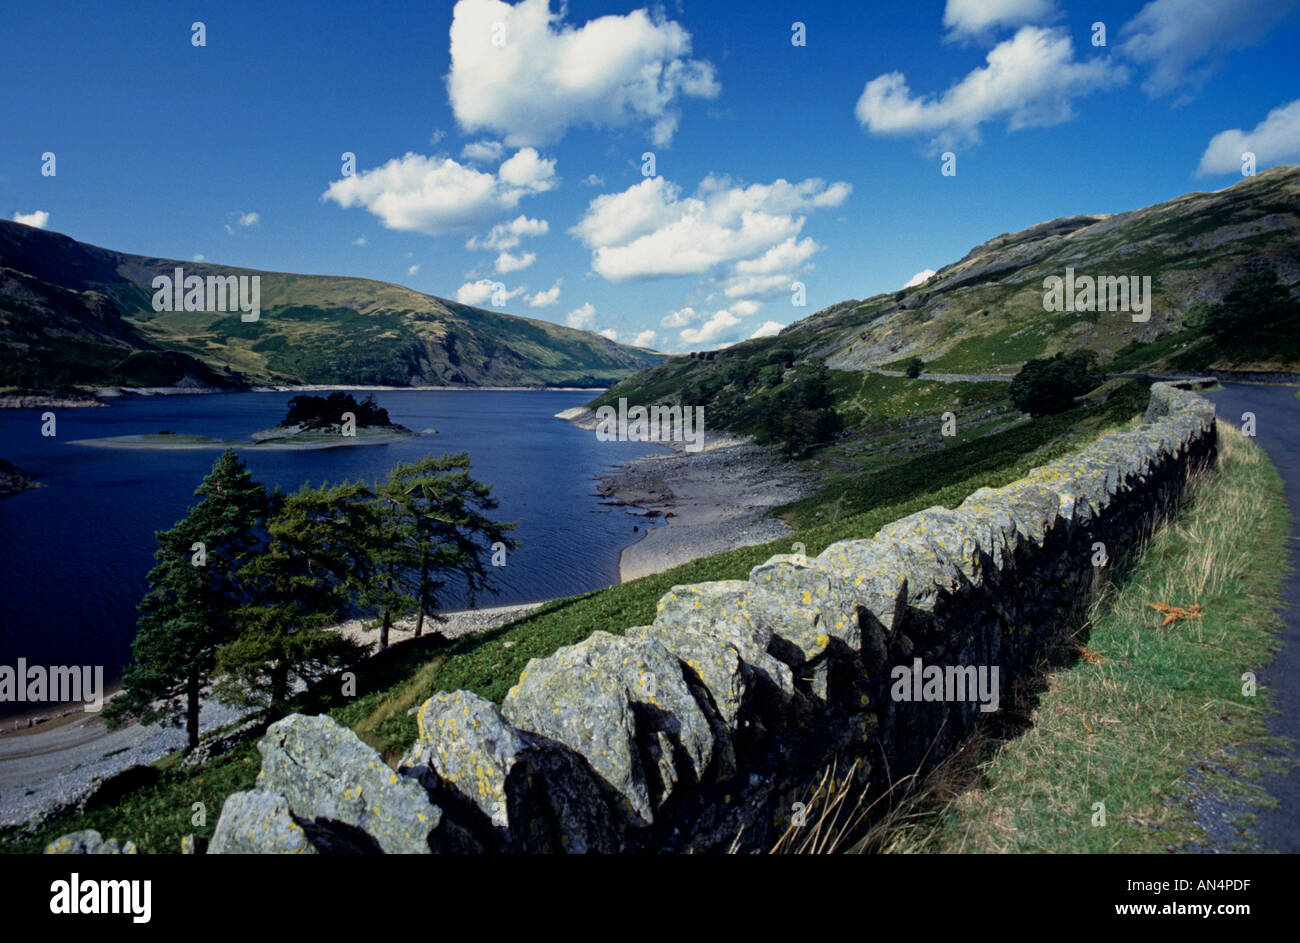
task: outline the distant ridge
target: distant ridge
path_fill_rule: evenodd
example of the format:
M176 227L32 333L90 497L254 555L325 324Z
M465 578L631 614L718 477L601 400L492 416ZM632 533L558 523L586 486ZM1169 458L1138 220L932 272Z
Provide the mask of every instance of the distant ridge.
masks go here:
M616 343L596 334L546 322L477 308L384 282L350 277L298 275L130 255L85 244L64 235L0 220L0 386L46 389L63 386L181 386L231 388L251 385L526 386L606 386L664 359L662 355ZM261 315L255 323L242 322L239 312L154 312L152 279L178 269L198 276L260 275Z

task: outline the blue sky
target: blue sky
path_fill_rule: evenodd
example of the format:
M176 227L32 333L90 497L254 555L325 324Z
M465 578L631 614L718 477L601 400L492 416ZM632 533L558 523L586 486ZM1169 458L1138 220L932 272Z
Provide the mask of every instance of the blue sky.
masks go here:
M0 29L0 214L120 251L281 271L370 277L520 315L567 323L666 351L705 349L770 331L835 302L899 288L918 272L948 264L992 236L1066 214L1117 212L1241 180L1240 152L1251 149L1260 168L1300 161L1300 2L944 0L903 4L680 0L663 5L587 0L462 0L411 5L217 3L11 4ZM795 280L806 285L806 307L792 304ZM955 176L941 174L944 152L955 154ZM41 174L45 153L55 154L55 175ZM194 22L203 22L206 46L194 46ZM1106 46L1093 45L1096 22L1105 24ZM794 23L804 23L805 46L793 45ZM644 153L654 152L655 175L644 175ZM355 154L354 173L344 175L343 153Z

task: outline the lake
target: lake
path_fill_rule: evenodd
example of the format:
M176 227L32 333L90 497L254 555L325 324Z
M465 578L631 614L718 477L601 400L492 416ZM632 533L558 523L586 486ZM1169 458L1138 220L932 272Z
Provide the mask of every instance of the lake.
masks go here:
M57 436L41 436L41 410L0 410L0 456L36 477L45 487L0 499L0 665L25 657L30 665L104 665L106 679L117 679L129 657L138 604L155 551L154 532L171 527L197 499L192 494L220 453L216 450L168 451L77 446L72 440L165 431L241 440L282 420L293 392L123 397L105 408L56 409ZM666 453L665 447L636 442L599 442L594 435L553 417L558 412L591 400L587 391L378 391L373 395L394 421L418 432L434 427L439 433L391 444L304 451L241 451L253 477L269 488L384 478L395 464L433 454L469 452L472 477L493 487L497 520L520 522L513 535L522 545L510 553L506 567L491 568L501 592L478 597L480 607L528 602L592 590L617 582L619 552L642 536L646 521L626 509L599 504L594 479L615 466L646 455ZM465 608L466 599L449 598L444 609Z

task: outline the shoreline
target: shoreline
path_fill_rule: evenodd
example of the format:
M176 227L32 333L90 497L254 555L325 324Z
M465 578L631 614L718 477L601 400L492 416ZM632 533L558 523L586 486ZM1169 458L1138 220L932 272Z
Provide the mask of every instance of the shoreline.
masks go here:
M529 386L404 386L337 384L307 384L303 385L257 385L233 389L197 387L90 387L92 396L86 399L32 394L17 395L0 393L0 409L77 408L103 407L110 405L112 400L127 397L206 395L249 393L342 391L363 392L411 391L416 392L479 392L484 391L507 392L590 392L594 395L609 388Z
M647 456L621 466L598 478L597 491L607 504L640 509L648 519L660 518L664 524L647 528L643 537L620 552L619 570L620 583L664 571L700 557L789 536L793 532L784 522L767 516L771 509L801 498L813 490L818 476L788 462L783 462L747 438L705 431L702 447L694 452L686 450L684 443L661 438L653 441L672 449L672 454ZM556 417L588 431L596 429L595 413L583 406L559 412Z
M0 717L0 826L30 827L52 813L78 803L108 777L134 765L147 765L185 746L183 729L131 723L109 732L100 712L86 712L79 702L71 704L50 704L41 709ZM526 615L549 600L446 612L447 622L425 622L425 635L439 631L450 639L486 631ZM244 708L228 707L206 697L201 703L200 726L203 734L240 722L252 712ZM370 646L369 658L377 651L379 629L365 630L356 618L333 626L347 637ZM413 638L413 619L399 620L390 631L390 648ZM105 704L120 688L120 681L105 687Z

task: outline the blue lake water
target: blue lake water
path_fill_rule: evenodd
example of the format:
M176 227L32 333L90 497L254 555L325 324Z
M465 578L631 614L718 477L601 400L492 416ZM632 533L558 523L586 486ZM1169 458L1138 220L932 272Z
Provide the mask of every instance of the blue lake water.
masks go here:
M72 440L168 430L238 440L282 420L291 392L120 398L107 408L56 409L57 436L41 436L41 410L0 410L0 456L35 476L45 487L0 500L0 663L104 665L107 678L116 678L128 660L136 616L155 548L154 532L172 526L197 499L192 494L220 452L213 450L161 451L77 446ZM508 566L491 568L501 592L478 597L480 607L525 602L588 591L617 582L619 551L637 540L646 522L623 509L599 504L594 478L615 466L666 449L638 442L599 442L594 435L553 417L555 413L591 400L584 391L383 391L373 394L393 420L417 432L433 427L439 433L393 444L304 451L243 450L241 454L256 480L291 492L304 483L383 479L395 464L433 454L469 452L473 477L493 487L498 520L520 522L513 535L522 545L508 555ZM443 608L463 608L465 600L452 598Z

